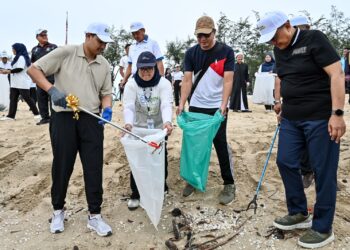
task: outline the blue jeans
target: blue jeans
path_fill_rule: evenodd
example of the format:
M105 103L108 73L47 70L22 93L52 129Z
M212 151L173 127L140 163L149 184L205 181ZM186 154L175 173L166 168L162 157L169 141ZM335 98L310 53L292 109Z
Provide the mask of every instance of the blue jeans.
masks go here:
M330 139L328 131L328 120L304 121L290 121L284 118L281 121L277 159L277 164L284 184L286 196L288 212L291 215L299 213L307 214L307 202L300 172L300 160L305 149L309 155L310 164L315 175L316 193L316 202L314 206L314 214L313 218L312 229L321 233L327 233L331 231L334 217L336 200L337 177L337 173L339 157L339 145Z

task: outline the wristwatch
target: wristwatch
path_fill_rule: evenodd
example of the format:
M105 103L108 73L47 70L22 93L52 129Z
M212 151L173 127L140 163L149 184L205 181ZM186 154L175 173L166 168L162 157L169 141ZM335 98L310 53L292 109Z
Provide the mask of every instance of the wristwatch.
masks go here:
M344 111L341 109L335 109L337 110L332 110L332 115L334 115L339 116L339 117L344 115Z
M274 104L280 104L282 102L279 100L274 100Z

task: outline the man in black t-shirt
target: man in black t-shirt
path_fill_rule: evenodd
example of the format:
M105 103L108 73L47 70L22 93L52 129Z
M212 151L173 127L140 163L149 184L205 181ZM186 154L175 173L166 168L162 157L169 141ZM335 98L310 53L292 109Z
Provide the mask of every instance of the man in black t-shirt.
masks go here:
M281 95L283 99L277 160L277 164L284 184L287 202L288 215L275 219L273 225L282 230L290 230L300 228L310 228L304 235L299 238L298 243L301 247L312 248L321 247L333 241L334 237L332 227L335 211L337 179L337 172L339 157L339 147L340 139L344 135L346 127L343 116L343 110L345 97L344 84L344 75L342 71L339 56L327 38L322 32L315 30L306 31L295 28L289 23L288 18L284 13L276 11L269 13L259 21L258 25L261 35L259 42L263 43L268 42L274 45L274 52L276 60L276 67L278 76L281 80ZM307 203L300 172L300 158L305 149L308 151L310 163L315 174L316 192L316 199L313 218L308 214Z
M36 32L36 38L38 41L38 45L34 47L33 48L31 52L31 62L33 63L35 62L53 50L57 48L57 46L48 42L47 30L43 29L38 29ZM50 99L49 96L46 91L42 90L41 88L37 86L37 96L39 111L41 116L41 120L36 124L39 125L46 124L50 122L49 106ZM54 75L47 76L48 81L53 84L54 84L54 77Z
M234 66L234 53L231 47L215 41L215 35L216 31L214 22L212 18L208 16L202 16L197 21L195 31L197 38L198 44L190 48L186 52L184 62L184 76L181 88L181 97L177 112L178 116L183 110L187 99L192 91L189 109L190 112L194 112L212 115L219 109L222 115L227 116L228 105L228 101L232 90ZM220 126L213 141L219 161L224 187L219 196L219 202L225 206L232 202L235 196L235 188L233 176L233 165L231 157L232 153L227 143L226 134L227 117ZM194 189L190 184L187 184L183 192L183 196L187 197L193 193ZM196 77L193 85L192 81L192 76Z

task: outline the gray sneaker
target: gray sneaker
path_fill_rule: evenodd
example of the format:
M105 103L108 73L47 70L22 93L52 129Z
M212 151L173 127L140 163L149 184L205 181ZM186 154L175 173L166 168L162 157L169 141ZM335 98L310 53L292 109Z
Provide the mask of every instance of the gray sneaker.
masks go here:
M92 230L96 231L96 233L100 236L108 236L112 235L112 230L110 226L105 222L100 214L96 214L98 215L90 216L89 214L88 218L88 222L87 227Z
M302 175L303 186L305 190L306 189L310 187L314 180L314 175L311 171L310 173L308 173L304 175Z
M51 219L50 228L50 232L54 234L60 233L64 231L64 221L65 215L64 210L55 210Z
M193 194L194 190L195 190L193 186L191 186L188 182L183 190L183 196L186 197L187 197Z
M318 232L311 229L309 229L305 234L300 237L297 244L305 248L317 248L322 247L328 244L333 241L334 241L334 233L332 232L324 234Z
M286 230L301 229L310 228L312 225L312 216L309 215L305 216L301 213L297 213L299 214L291 215L287 215L283 217L279 218L276 218L273 223L274 226L282 230Z
M224 205L228 205L234 200L235 196L235 185L233 184L226 184L228 185L224 185L224 189L221 192L219 196L219 200L220 204Z

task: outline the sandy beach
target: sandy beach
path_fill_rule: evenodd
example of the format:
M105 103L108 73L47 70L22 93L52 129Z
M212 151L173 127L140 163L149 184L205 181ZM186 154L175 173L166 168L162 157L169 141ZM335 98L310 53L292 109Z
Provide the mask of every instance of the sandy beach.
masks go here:
M207 189L205 193L198 192L187 198L182 198L182 190L185 184L179 174L179 166L182 136L182 131L178 126L169 138L168 147L169 172L168 183L170 190L165 198L161 220L158 226L158 232L153 226L142 208L132 211L127 209L127 198L130 193L129 184L129 175L130 169L122 146L119 140L119 131L111 126L105 126L104 159L104 198L102 214L113 230L113 235L105 238L98 236L87 228L87 209L81 163L78 156L68 190L66 202L67 218L64 232L60 234L50 234L48 221L52 213L50 196L52 156L48 125L37 126L25 103L20 103L16 121L0 121L0 249L153 249L166 249L165 241L173 237L172 223L173 217L170 212L175 208L181 209L192 221L193 244L199 244L223 235L217 242L223 242L237 233L235 237L218 249L300 249L297 245L297 240L304 230L285 233L284 239L268 236L274 217L286 215L284 189L276 164L277 139L274 147L259 196L257 212L254 216L253 210L243 211L252 199L257 185L276 126L275 113L266 113L263 106L254 105L250 102L251 113L237 113L229 112L227 133L229 144L233 149L234 171L236 187L236 199L228 206L218 205L218 195L222 188L222 181L215 150L212 151ZM336 240L324 249L349 249L350 243L350 134L348 130L342 140L338 174L338 190L334 229ZM117 102L113 109L113 122L123 125L121 102ZM315 199L315 188L314 183L306 192L311 210ZM345 120L349 131L350 123L350 106L345 104ZM174 242L179 249L184 249L185 238Z

